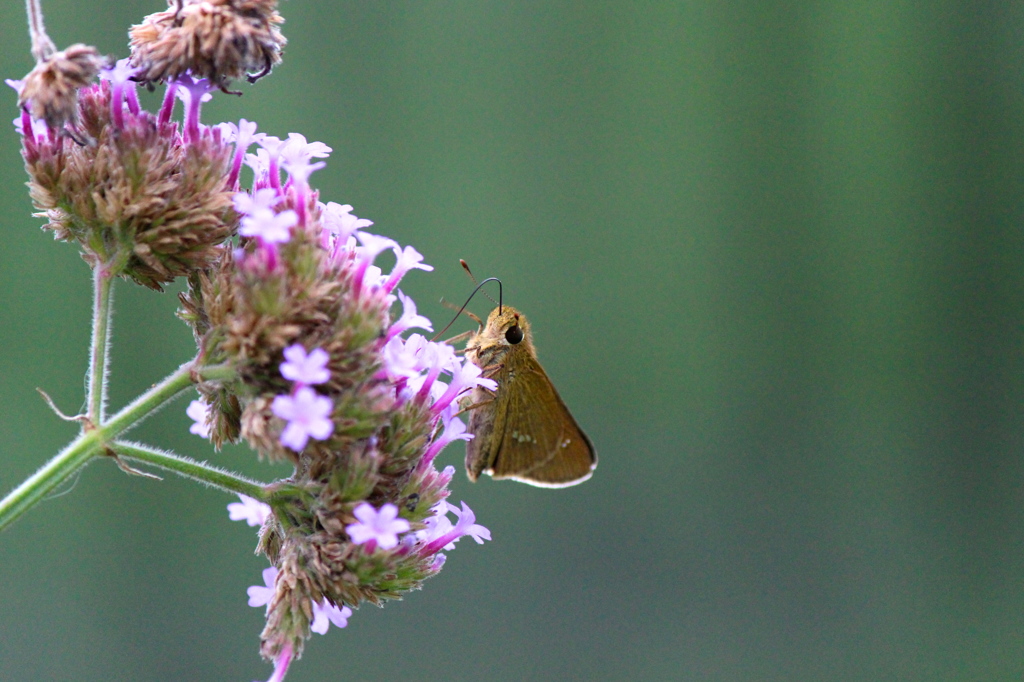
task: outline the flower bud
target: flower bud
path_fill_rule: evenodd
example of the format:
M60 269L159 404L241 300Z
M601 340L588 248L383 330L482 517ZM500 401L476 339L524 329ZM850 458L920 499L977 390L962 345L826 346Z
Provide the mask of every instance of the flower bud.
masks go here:
M277 11L277 0L169 0L170 9L152 14L130 29L131 64L140 68L139 79L149 82L172 81L189 72L194 78L205 78L219 87L226 88L230 81L246 77L252 82L265 75L281 60L281 53L286 41L276 26L284 21Z
M60 131L66 123L77 123L78 91L90 84L105 64L105 60L94 47L78 43L70 46L66 50L53 53L38 62L25 78L18 100L19 106L28 108L32 118L44 120L52 131Z

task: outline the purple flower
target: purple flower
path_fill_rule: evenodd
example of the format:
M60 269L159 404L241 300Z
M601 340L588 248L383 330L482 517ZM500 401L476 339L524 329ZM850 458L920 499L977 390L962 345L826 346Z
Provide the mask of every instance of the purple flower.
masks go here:
M368 269L376 266L372 265L377 256L383 251L397 247L397 243L388 238L360 231L355 234L362 246L356 249L356 254L359 259L359 265L355 275L356 294L364 283L374 283L366 274ZM378 282L381 276L377 274L376 278Z
M417 308L415 302L409 297L398 291L398 297L403 306L403 312L400 318L391 325L387 332L385 337L386 341L412 328L416 328L423 329L429 332L433 331L432 325L429 319L421 315L417 315Z
M491 534L489 530L481 525L475 523L475 515L463 500L460 510L449 504L449 510L457 516L459 520L456 525L456 530L462 530L462 535L471 537L479 544L483 544L485 540L491 541Z
M406 273L412 269L420 269L426 271L432 271L434 267L421 262L423 257L416 249L411 246L407 246L399 252L396 246L395 251L397 259L396 263L384 286L385 290L389 292L392 291Z
M347 626L348 618L352 617L352 610L346 606L338 607L325 600L321 602L312 604L313 618L312 622L310 626L311 631L320 634L325 634L329 628L329 624L332 623L339 628L343 628Z
M450 505L446 500L440 500L431 510L434 514L424 520L425 528L415 534L415 540L421 543L426 544L450 532L454 527L447 515ZM454 543L450 543L442 549L451 550L455 548Z
M283 682L293 657L293 652L291 646L285 646L274 660L274 670L270 678L266 682Z
M456 361L453 348L446 344L431 342L426 345L421 354L421 367L428 370L416 395L419 400L424 401L431 393L435 381L442 370L451 362Z
M407 520L398 518L398 509L394 504L386 503L377 511L371 504L364 502L355 507L353 513L359 522L346 526L346 531L354 543L363 544L372 540L383 549L390 549L398 545L398 534L406 532L411 528Z
M212 98L211 91L217 87L205 78L195 79L187 75L180 75L175 83L180 86L175 93L182 99L186 106L185 129L185 138L192 141L197 140L200 132L199 120L201 103L208 101Z
M326 383L330 378L330 372L326 367L330 359L326 351L320 348L315 348L307 354L304 347L299 344L294 344L283 351L286 361L280 364L280 371L283 377L303 385L312 385Z
M381 350L385 376L394 383L403 383L410 378L419 376L422 351L429 342L421 334L412 334L406 341L395 335L387 341Z
M479 544L491 539L490 531L484 527L475 523L475 516L467 504L463 501L461 511L448 503L447 509L458 516L458 520L454 527L440 535L433 538L426 543L420 551L425 555L433 554L453 543L465 535L471 536Z
M326 158L332 152L332 148L321 142L308 142L303 134L289 132L288 139L280 143L277 149L277 153L282 162L286 164L290 162L307 161L312 158Z
M230 520L234 521L245 520L249 526L262 526L271 513L270 507L266 504L245 495L238 493L241 502L231 503L227 505Z
M269 185L270 159L268 152L264 149L260 147L254 154L246 153L244 163L252 169L254 173L256 187L266 187ZM269 136L264 135L261 139L255 141L262 146Z
M311 437L317 440L325 440L333 433L334 425L330 418L333 404L330 398L318 394L310 387L299 387L293 395L280 395L275 397L271 406L273 414L287 422L280 438L281 444L298 452L304 448Z
M280 203L281 197L273 188L264 188L255 191L251 194L244 192L238 192L233 195L232 200L235 209L240 213L248 216L252 216L264 213L273 213L273 207Z
M254 214L243 217L240 223L239 234L249 237L258 237L262 242L270 244L285 243L289 241L291 237L290 228L298 223L298 216L295 211L289 209L276 214L269 211L259 211Z
M110 81L112 87L111 106L111 112L114 123L117 128L123 128L124 124L122 101L126 93L130 110L135 114L139 114L139 107L137 97L135 93L135 83L130 80L135 74L138 69L130 66L130 60L126 58L117 61L114 66L102 67L100 77Z
M209 422L210 409L204 400L199 399L191 401L186 411L186 415L195 422L190 428L190 433L197 435L203 438L209 438L211 428Z
M231 172L228 179L227 185L232 188L236 187L241 167L250 145L264 138L265 133L257 133L257 124L242 118L237 125L229 122L220 124L224 141L235 143L235 150Z
M442 396L430 407L434 414L438 414L456 399L463 392L479 386L492 390L497 390L497 385L494 380L483 377L481 369L469 361L460 362L457 358L453 357L450 365L452 380L448 388Z
M359 218L351 213L354 208L350 205L341 205L335 202L329 202L325 205L321 205L322 217L322 222L326 230L335 236L335 244L339 243L343 246L356 231L373 225L372 221Z
M276 567L272 566L261 571L265 586L251 586L246 590L249 597L248 605L252 607L266 606L271 602L276 590L275 583L278 572Z
M423 458L423 463L429 463L449 444L455 440L471 440L474 436L466 431L466 426L462 420L457 417L451 415L446 411L441 413L444 428L442 433L434 439L425 452Z

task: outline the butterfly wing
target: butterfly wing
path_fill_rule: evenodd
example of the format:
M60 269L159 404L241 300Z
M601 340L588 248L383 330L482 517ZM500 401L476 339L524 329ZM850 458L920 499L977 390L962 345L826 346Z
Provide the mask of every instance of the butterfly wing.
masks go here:
M597 457L592 444L572 416L539 363L531 358L519 364L501 387L509 393L501 411L494 415L494 436L491 441L494 452L488 472L496 479L506 478L544 487L563 487L583 482L590 477L597 464Z

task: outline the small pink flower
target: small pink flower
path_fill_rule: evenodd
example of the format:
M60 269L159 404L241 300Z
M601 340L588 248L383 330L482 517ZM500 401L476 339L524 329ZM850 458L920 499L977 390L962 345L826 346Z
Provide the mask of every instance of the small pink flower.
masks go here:
M396 245L395 250L397 259L396 263L383 288L389 292L393 290L408 271L412 269L420 269L426 271L431 271L435 268L422 262L423 257L413 246L406 246L403 250L398 250Z
M465 423L457 417L453 416L447 411L443 411L441 415L444 428L442 433L434 439L425 452L422 460L425 465L430 463L447 445L456 440L463 440L467 441L472 439L474 435L467 432Z
M429 319L424 316L418 314L415 302L409 297L398 291L398 297L403 306L403 312L400 318L394 322L388 330L385 337L386 341L412 328L423 329L429 332L433 331L432 325Z
M272 414L288 422L280 437L281 444L297 452L304 448L311 437L317 440L325 440L333 433L334 425L330 418L333 405L331 399L316 393L311 387L299 387L293 396L285 395L276 396L271 404Z
M329 624L332 623L339 628L343 628L347 626L348 618L352 617L352 610L346 606L339 607L329 603L326 600L319 603L313 603L312 607L313 615L313 619L310 627L311 631L320 634L325 634L329 628Z
M355 544L363 544L372 540L383 549L390 549L398 545L398 534L406 532L410 529L409 523L404 519L398 518L398 509L394 504L386 503L377 511L371 504L364 502L355 507L353 513L359 522L346 526L346 531Z
M467 535L471 537L479 544L491 539L490 531L481 525L475 523L475 516L467 504L463 501L461 511L448 503L447 509L458 516L458 520L453 528L429 540L420 550L421 554L426 555L434 554L442 549L448 549L450 544Z
M210 408L203 399L192 400L186 410L186 415L195 422L190 428L190 433L197 435L203 438L209 438L211 428L209 422Z
M262 575L264 582L264 586L251 586L246 590L249 597L248 605L252 607L267 606L273 598L276 589L275 584L278 571L276 567L272 566L262 570Z
M245 520L249 526L262 526L271 513L270 507L266 504L245 495L237 494L241 501L228 504L227 508L229 512L229 519L233 521Z
M307 354L304 347L300 344L294 344L283 351L286 361L280 364L280 371L283 377L290 380L303 385L313 385L325 383L330 379L330 371L326 368L330 358L322 348L315 348Z
M262 242L270 244L287 243L291 238L291 228L298 223L298 216L295 211L289 209L276 214L269 211L262 211L243 217L240 223L239 234L249 237L258 237Z

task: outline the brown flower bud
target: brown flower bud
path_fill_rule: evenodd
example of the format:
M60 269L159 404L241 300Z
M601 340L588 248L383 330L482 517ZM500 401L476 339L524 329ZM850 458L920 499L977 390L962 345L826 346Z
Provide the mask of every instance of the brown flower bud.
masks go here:
M68 47L65 51L56 52L38 62L25 78L19 97L19 106L27 107L33 119L43 119L52 130L59 130L67 123L75 123L77 119L78 92L95 78L106 61L95 48L79 43Z
M225 89L230 81L247 77L250 83L265 75L281 60L281 53L286 41L276 26L284 21L277 11L277 0L183 0L170 0L171 9L150 15L130 29L131 64L141 69L137 76L141 81L158 82L173 80L187 72L196 78L204 78Z

